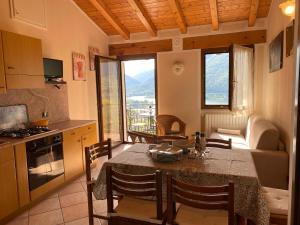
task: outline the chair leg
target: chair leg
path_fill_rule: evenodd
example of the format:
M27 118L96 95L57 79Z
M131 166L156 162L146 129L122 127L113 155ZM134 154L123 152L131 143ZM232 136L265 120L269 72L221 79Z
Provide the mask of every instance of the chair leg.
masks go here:
M89 221L89 225L94 225L93 210L93 206L92 191L92 186L90 184L87 186L87 190L88 204L88 211Z

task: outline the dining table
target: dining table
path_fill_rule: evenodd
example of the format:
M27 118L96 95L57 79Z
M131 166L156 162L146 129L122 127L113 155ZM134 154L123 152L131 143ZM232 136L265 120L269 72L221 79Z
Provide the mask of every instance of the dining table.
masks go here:
M96 199L106 199L106 166L111 165L113 169L119 172L139 175L144 174L153 173L157 170L161 171L163 175L163 196L166 197L166 174L168 173L178 180L195 185L206 186L224 185L231 181L234 183L234 200L235 213L243 217L251 220L257 225L269 225L270 212L266 202L262 187L259 180L250 150L245 150L209 148L205 156L200 158L192 158L187 155L183 155L178 161L172 162L159 162L153 159L149 153L149 145L145 144L137 143L104 163L97 178L96 184L94 185L93 192Z

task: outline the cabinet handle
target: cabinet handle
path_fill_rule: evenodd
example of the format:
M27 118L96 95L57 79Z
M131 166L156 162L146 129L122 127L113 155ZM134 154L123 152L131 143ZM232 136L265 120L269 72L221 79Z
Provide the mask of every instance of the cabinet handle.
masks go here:
M92 129L90 128L92 127L88 127L88 130Z
M72 132L71 135L75 135L75 132Z
M9 66L6 68L11 69L15 69L15 67Z
M80 143L82 141L80 139L76 141Z
M87 138L83 138L84 142L86 139Z

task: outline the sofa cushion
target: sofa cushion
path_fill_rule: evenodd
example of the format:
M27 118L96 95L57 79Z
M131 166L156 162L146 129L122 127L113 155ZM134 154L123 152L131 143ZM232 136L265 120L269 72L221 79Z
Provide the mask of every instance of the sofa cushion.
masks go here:
M238 135L226 134L214 132L214 133L211 134L210 137L211 138L226 140L232 139L232 149L249 149L248 144L247 146L246 141L243 135Z
M252 134L253 136L252 132L254 124L258 121L263 119L263 117L255 114L253 114L249 116L246 128L245 137L247 145L250 146L250 141Z
M271 214L280 215L288 215L289 195L289 194L288 190L277 189L273 188L264 187L263 190L268 206L270 210L271 216L273 215Z

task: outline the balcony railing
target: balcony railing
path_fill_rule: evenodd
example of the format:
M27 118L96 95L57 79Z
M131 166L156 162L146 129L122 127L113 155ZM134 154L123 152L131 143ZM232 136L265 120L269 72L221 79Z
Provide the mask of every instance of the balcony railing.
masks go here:
M156 133L156 124L155 120L156 114L156 106L155 104L147 103L137 103L139 104L131 103L133 104L128 104L126 105L127 117L127 122L128 130L132 131L136 131L149 133L154 134Z

